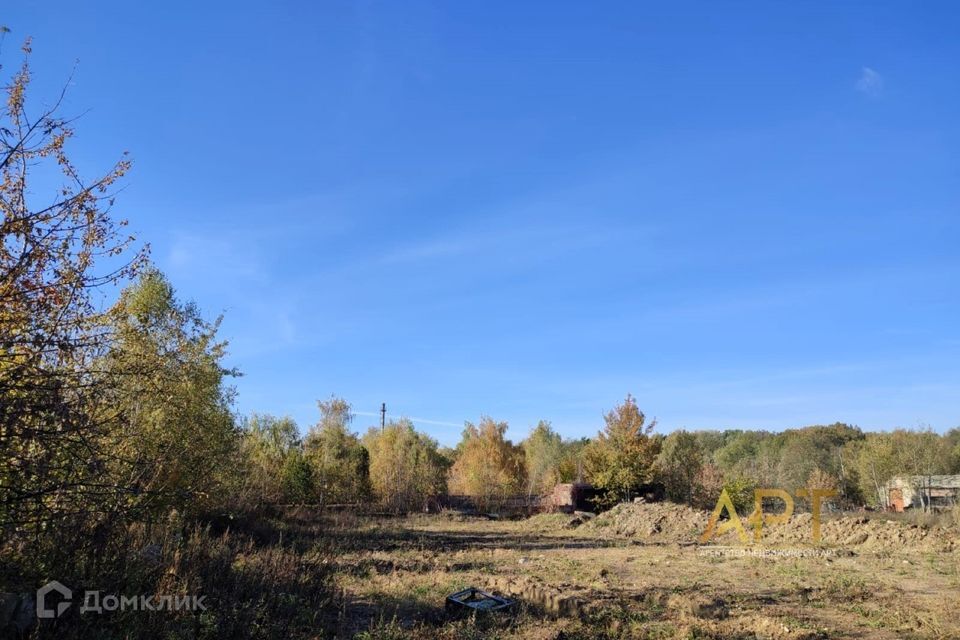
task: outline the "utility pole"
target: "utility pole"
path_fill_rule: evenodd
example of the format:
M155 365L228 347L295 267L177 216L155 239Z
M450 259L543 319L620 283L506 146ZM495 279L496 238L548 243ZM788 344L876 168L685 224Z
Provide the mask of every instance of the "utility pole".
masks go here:
M382 403L381 412L381 431L384 431L385 427L385 423L386 405L385 403Z

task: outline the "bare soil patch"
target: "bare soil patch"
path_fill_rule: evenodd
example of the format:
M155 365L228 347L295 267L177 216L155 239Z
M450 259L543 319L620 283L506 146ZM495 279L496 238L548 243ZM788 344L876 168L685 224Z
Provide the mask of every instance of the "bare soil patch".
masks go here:
M960 638L960 625L952 612L960 610L960 570L955 531L915 528L907 523L861 522L855 516L826 520L823 539L844 553L823 557L706 557L695 543L708 514L670 504L625 505L570 528L571 516L543 515L519 521L423 516L383 519L354 518L328 524L328 540L336 546L341 603L336 626L338 637L385 638L762 638L781 639L844 638ZM472 586L518 599L519 607L510 615L453 620L443 609L445 595ZM765 531L764 544L809 547L809 524L799 515L795 524Z

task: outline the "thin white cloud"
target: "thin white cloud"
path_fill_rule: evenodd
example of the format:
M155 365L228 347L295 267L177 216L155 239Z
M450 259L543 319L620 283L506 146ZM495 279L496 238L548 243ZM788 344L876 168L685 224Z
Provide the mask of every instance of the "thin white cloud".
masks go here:
M464 426L463 422L459 423L447 421L441 421L416 417L401 415L400 418L409 420L415 424L421 423L422 424L460 428ZM380 412L353 411L354 415L364 417L380 417ZM396 415L388 413L386 418L393 420L397 418Z
M425 419L417 417L409 417L408 419L415 423L421 423L430 425L443 426L458 428L462 428L465 424L463 422L459 423L445 421L441 421Z
M160 267L168 267L174 277L199 276L203 279L213 281L222 286L224 282L234 282L239 279L263 282L266 276L253 243L232 237L214 237L197 233L176 233L168 251L165 263L161 263Z
M870 96L878 96L882 92L884 85L884 79L878 72L871 68L867 67L863 67L860 76L855 85L856 89L860 92Z
M539 245L537 252L530 255L541 257L549 251L560 252L602 243L610 239L610 232L603 229L591 229L578 225L566 225L558 224L546 229L540 224L519 225L514 221L506 219L500 227L488 230L479 230L475 228L466 228L421 241L415 241L397 248L380 258L379 263L389 265L404 264L435 260L441 260L470 255L506 255L515 260L524 255L532 244ZM367 268L373 263L364 256L361 264Z

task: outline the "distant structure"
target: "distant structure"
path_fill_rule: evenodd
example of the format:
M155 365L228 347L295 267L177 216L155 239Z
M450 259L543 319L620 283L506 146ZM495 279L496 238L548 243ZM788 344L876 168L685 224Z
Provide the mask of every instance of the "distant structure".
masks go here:
M553 490L541 500L541 509L548 511L555 511L571 513L575 511L593 511L595 507L591 501L597 494L596 490L589 484L581 483L563 483L555 486Z
M909 508L947 508L960 503L960 475L933 475L929 476L896 476L887 483L888 504L893 511L901 512Z

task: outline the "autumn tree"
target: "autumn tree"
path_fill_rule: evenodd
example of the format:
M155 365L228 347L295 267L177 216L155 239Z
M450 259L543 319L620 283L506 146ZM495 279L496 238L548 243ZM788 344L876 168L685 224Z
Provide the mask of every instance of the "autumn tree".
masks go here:
M557 470L560 482L567 483L584 482L585 478L584 459L584 453L590 442L590 438L579 438L581 439L563 440L561 447L561 455Z
M135 284L125 290L109 313L113 338L103 365L107 375L116 379L105 411L112 425L103 441L112 454L106 466L117 485L127 487L138 499L127 498L125 502L157 511L171 505L182 511L200 509L216 500L221 480L230 470L228 461L239 439L231 408L234 392L225 382L236 372L224 366L226 343L217 339L219 320L207 322L194 304L179 301L170 283L157 269L146 269Z
M704 430L692 432L697 441L697 444L702 453L705 460L712 460L716 452L723 447L726 441L726 432L715 430Z
M126 223L111 214L115 186L131 165L125 157L94 180L85 180L67 155L67 144L74 134L70 120L59 114L63 93L48 106L35 112L26 105L31 76L28 62L30 43L23 46L24 60L5 85L6 100L0 108L0 364L0 539L7 543L38 538L37 533L55 526L60 540L81 530L76 521L114 510L131 488L114 485L103 475L113 452L103 449L105 431L115 423L106 402L116 381L97 369L111 341L111 329L100 294L134 275L145 259L145 252L132 249L133 238L122 231ZM58 185L45 194L37 185ZM43 178L33 185L34 176Z
M369 456L356 434L350 431L353 415L350 404L341 398L332 397L325 401L319 401L320 420L309 432L304 443L304 454L312 466L318 501L326 504L362 501L369 496Z
M818 476L828 475L833 478L833 486L838 489L842 497L852 501L859 500L859 489L852 474L852 461L844 460L843 449L847 443L862 440L864 436L858 428L840 423L824 426L810 426L799 429L792 429L779 434L778 439L782 442L777 482L782 486L797 488L806 486L808 479L815 471L819 471Z
M526 488L528 496L542 495L550 491L560 480L560 467L564 450L561 436L553 430L551 424L547 421L541 420L521 444L524 454L526 478Z
M696 435L683 430L679 430L671 433L663 440L660 452L656 459L655 468L657 478L662 482L666 490L667 497L676 502L692 504L696 479L703 464L703 456Z
M862 443L847 445L847 451L858 471L861 491L868 504L883 507L890 506L886 486L889 480L898 473L897 457L893 440L889 433L869 433Z
M706 461L698 470L693 480L691 491L691 505L704 510L712 510L716 504L724 488L725 481L723 472L718 465Z
M488 417L483 417L477 426L467 422L460 445L458 457L449 472L448 481L449 491L453 494L473 496L476 500L479 508L485 510L497 507L506 497L520 493L524 485L524 459L522 450L504 437L508 426L506 422L496 422Z
M372 426L362 440L370 456L370 482L375 497L388 508L398 512L424 508L430 499L446 492L446 465L438 450L436 441L417 431L409 420L390 421L383 429Z
M629 500L631 496L642 484L650 482L653 476L653 465L658 452L657 443L650 435L656 424L655 420L647 425L644 414L640 411L633 397L629 394L625 401L605 416L605 427L585 450L585 464L588 480L597 488L604 492L599 504L608 506L620 501Z
M726 492L735 508L738 513L745 514L753 513L755 506L755 497L754 492L757 486L754 480L748 476L737 474L728 474L724 476L722 490Z
M244 423L242 433L241 462L243 466L244 486L242 500L250 506L255 507L265 504L277 504L289 493L296 493L292 486L297 483L288 479L288 486L284 486L284 479L289 475L293 476L296 471L296 462L289 462L291 458L304 459L300 450L299 433L296 423L289 417L279 418L269 415L253 413Z
M838 479L831 474L820 469L814 469L810 474L806 483L805 488L809 496L814 495L814 491L838 491Z
M749 477L758 484L764 486L779 486L781 482L780 476L783 457L782 449L784 445L784 439L777 434L765 431L741 430L726 431L723 445L714 452L713 458L725 475Z

